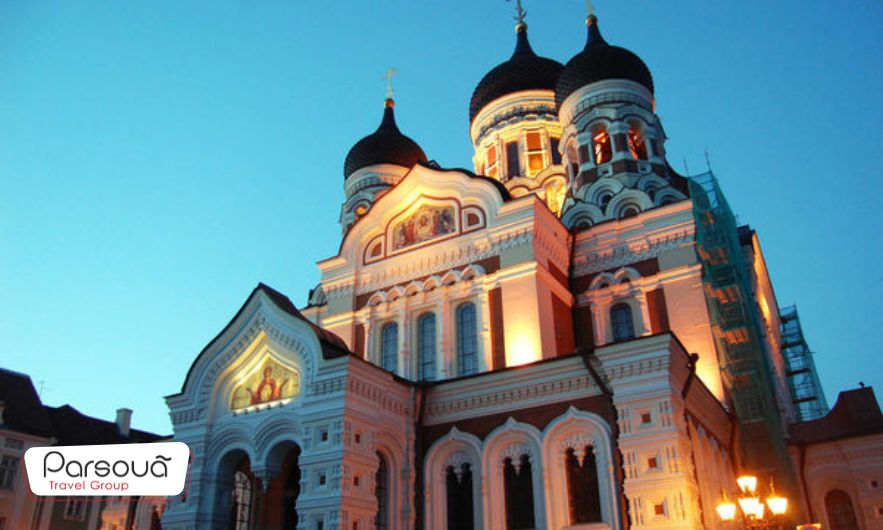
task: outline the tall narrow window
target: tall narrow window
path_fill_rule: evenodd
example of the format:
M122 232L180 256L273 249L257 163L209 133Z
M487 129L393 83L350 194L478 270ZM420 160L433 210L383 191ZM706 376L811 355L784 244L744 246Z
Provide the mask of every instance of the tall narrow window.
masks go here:
M253 490L253 485L251 477L244 470L237 470L234 475L232 497L230 530L249 530L250 524Z
M73 497L68 499L65 508L64 519L74 521L84 521L86 518L86 509L87 507L86 502L83 498Z
M613 341L618 341L631 339L635 337L632 312L630 307L625 301L614 305L610 310L610 314L613 336Z
M569 509L571 518L571 524L601 522L600 498L596 462L592 446L587 446L581 462L573 448L568 448L565 455L565 462L568 492Z
M858 530L859 528L853 504L848 493L840 489L829 491L825 497L825 508L827 512L829 524L828 528L832 530Z
M447 467L446 478L447 508L447 530L473 530L474 524L472 474L470 463L464 463L458 468L451 466Z
M504 484L505 490L506 524L507 530L535 529L532 472L530 460L528 454L522 454L516 463L510 458L504 459Z
M398 354L398 327L395 322L385 323L381 329L381 366L386 370L393 372L397 372Z
M461 304L457 309L456 314L457 352L458 370L458 375L462 376L476 373L478 368L477 363L477 333L476 312L475 305L470 302Z
M19 459L9 455L2 455L0 458L0 489L14 490L17 474Z
M526 135L527 161L528 175L535 175L544 169L546 165L543 146L542 135L540 132L528 132Z
M610 137L606 129L600 128L595 133L593 137L593 148L596 166L610 161L612 157L612 146Z
M581 147L579 153L574 146L575 144L571 141L566 148L566 153L570 178L575 179L579 173L579 168L581 164L585 162L580 155L585 146ZM586 149L586 159L588 154Z
M496 177L498 172L497 167L497 152L496 145L492 145L487 148L487 165L486 163L487 171L487 175L492 177Z
M436 321L434 313L426 313L419 318L418 323L418 381L433 380L435 376L436 356Z
M519 158L518 142L514 141L505 143L506 155L506 169L507 167L506 175L507 179L519 176L521 173Z
M550 137L550 142L552 161L553 164L557 165L561 164L562 160L561 155L559 151L559 147L560 139L556 137Z
M386 459L378 452L379 465L375 475L375 493L377 501L377 511L375 517L375 530L388 530L389 526L390 513L389 500L389 471Z
M633 157L638 160L647 160L647 148L645 138L643 132L638 124L632 124L628 132L628 144Z

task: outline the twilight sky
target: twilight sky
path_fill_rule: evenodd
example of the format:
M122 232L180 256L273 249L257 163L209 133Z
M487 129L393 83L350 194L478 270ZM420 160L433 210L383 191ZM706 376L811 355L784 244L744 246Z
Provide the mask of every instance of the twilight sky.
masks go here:
M514 45L513 4L501 0L318 2L219 0L210 2L0 1L0 366L30 374L48 405L71 404L85 413L113 420L116 407L134 408L133 427L164 433L172 432L163 396L177 392L195 355L222 329L260 280L286 293L300 306L320 277L314 263L333 254L338 247L343 162L349 147L379 124L385 87L381 77L388 66L396 66L396 110L400 127L445 167L471 167L467 112L470 94L484 73L510 56ZM658 111L666 128L669 163L694 173L706 170L705 150L739 220L758 230L781 306L796 302L831 405L839 391L864 381L883 393L883 264L881 185L883 162L883 3L873 0L838 3L804 0L721 2L698 0L595 1L604 38L639 53L654 73ZM584 44L584 3L579 1L525 0L530 39L536 52L565 62Z

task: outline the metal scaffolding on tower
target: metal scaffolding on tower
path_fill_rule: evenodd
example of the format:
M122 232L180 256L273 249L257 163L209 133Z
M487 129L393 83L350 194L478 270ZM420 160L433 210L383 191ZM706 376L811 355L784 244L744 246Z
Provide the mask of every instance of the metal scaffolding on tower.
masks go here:
M694 204L697 250L703 266L703 280L722 376L735 412L743 429L742 452L743 462L760 469L788 460L784 440L785 428L776 397L774 371L764 339L762 320L753 297L748 267L740 243L736 218L725 198L714 175L710 171L690 177L690 194Z
M787 375L791 398L797 412L799 421L807 421L820 418L827 414L829 408L823 392L813 358L813 353L805 340L796 305L781 308L780 313L782 342L781 347L787 363Z

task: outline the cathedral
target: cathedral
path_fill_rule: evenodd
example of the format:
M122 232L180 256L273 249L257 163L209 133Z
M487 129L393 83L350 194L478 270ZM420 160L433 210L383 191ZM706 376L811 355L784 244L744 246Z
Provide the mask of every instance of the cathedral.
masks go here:
M377 130L355 143L343 163L344 200L340 210L341 240L337 254L317 263L322 277L302 308L270 286L258 284L226 327L196 356L179 393L167 397L176 441L186 442L194 453L188 488L164 506L163 529L433 530L598 529L730 529L719 506L740 496L741 474L759 477L758 491L788 498L781 525L822 522L825 529L883 529L883 422L871 389L844 392L829 413L795 308L778 307L757 232L737 221L713 174L681 175L666 161L666 134L657 113L652 72L638 54L607 41L596 16L588 16L585 46L564 63L535 53L522 17L515 29L513 53L476 83L468 111L473 168L445 168L402 131L409 115L388 94Z

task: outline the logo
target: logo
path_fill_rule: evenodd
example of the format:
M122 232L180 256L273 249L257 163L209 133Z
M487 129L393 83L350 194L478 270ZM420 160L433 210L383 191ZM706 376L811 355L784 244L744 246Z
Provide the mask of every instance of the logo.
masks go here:
M176 496L184 490L190 455L190 449L182 442L163 443L73 446L37 447L28 449L24 456L26 471L31 490L34 494L44 496Z

